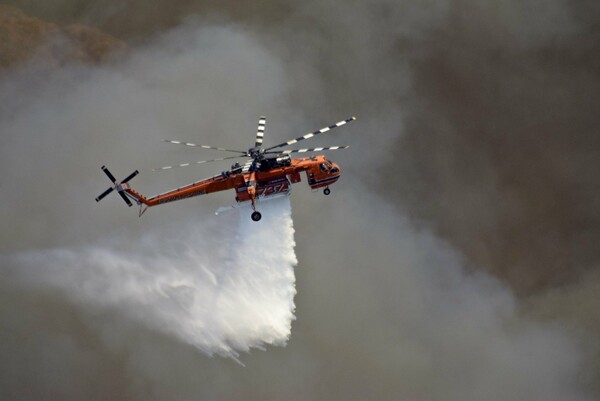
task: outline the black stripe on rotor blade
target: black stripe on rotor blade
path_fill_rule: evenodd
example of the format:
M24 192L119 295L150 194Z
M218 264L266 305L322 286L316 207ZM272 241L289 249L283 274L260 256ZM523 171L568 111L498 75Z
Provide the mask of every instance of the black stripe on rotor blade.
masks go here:
M116 184L116 180L115 178L108 169L104 166L101 167L101 168L111 181L115 184Z
M351 118L341 121L329 126L313 132L309 133L297 138L288 141L272 147L268 148L264 150L271 150L279 147L291 145L303 140L308 139L320 134L324 133L333 129L339 127L357 119L353 116Z
M108 195L109 194L114 190L114 187L111 187L109 188L96 198L94 199L98 202Z
M192 147L199 147L205 149L209 149L223 151L246 154L244 153L247 153L245 151L226 149L227 148L215 147L206 145L202 145L174 140L163 140L165 139L161 140L166 143L177 144Z
M123 180L122 179L121 183L126 183L140 173L138 172L140 171L136 170Z
M118 192L119 194L127 204L130 208L132 205L132 204L128 197L122 192L120 191Z

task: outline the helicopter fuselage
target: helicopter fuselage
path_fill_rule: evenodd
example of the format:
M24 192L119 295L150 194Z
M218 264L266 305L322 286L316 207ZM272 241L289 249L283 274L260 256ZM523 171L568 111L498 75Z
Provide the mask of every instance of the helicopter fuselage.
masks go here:
M130 187L123 189L140 203L150 207L220 191L231 189L236 189L236 202L244 202L251 201L253 197L258 199L275 195L288 194L291 189L291 184L301 182L301 173L306 172L308 184L312 189L324 188L336 182L341 174L341 169L337 164L330 161L323 155L319 155L311 157L292 159L288 157L272 158L276 161L269 163L268 159L257 166L251 171L244 171L243 166L233 166L231 170L223 172L219 175L186 185L149 198L145 197Z

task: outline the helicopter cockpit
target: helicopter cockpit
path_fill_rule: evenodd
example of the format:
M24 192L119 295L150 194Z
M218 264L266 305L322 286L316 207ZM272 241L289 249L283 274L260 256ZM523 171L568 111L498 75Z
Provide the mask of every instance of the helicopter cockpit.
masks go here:
M332 162L325 158L323 163L320 164L320 168L321 172L334 174L340 171L338 168L333 166Z

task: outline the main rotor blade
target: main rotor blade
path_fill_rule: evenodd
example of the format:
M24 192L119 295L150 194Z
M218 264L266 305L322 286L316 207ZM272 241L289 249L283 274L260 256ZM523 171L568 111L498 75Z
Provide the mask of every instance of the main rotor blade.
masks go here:
M101 168L108 177L113 183L114 184L116 184L116 180L115 178L106 167L107 166L102 166Z
M114 190L114 187L110 187L95 199L98 202L108 195L109 194Z
M262 115L259 119L259 120L256 137L255 146L253 147L257 148L262 147L263 140L264 138L264 134L266 122L266 117Z
M218 161L241 158L243 157L247 157L246 155L243 155L239 156L235 156L208 160L193 162L170 166L166 166L158 168L152 169L152 171L157 171L166 170L178 167L187 167L193 165L201 164Z
M316 152L328 150L340 150L349 148L348 144L345 146L339 146L321 147L306 149L300 149L286 150L276 151L264 152L269 154L274 153L288 154L295 153Z
M132 204L128 197L122 192L120 191L118 192L119 194L127 204L130 208L132 205Z
M294 144L300 141L311 138L315 136L326 132L332 129L339 127L357 119L354 116L350 118L336 123L327 127L325 127L317 131L312 132L304 135L295 139L290 140L284 143L265 149L266 151L274 149L280 147Z
M216 147L191 143L174 140L165 140L163 139L162 141L167 143L176 144L193 147L199 147L205 149L209 149L223 151L230 152L241 153L245 155L247 153L244 151L227 149L225 148Z

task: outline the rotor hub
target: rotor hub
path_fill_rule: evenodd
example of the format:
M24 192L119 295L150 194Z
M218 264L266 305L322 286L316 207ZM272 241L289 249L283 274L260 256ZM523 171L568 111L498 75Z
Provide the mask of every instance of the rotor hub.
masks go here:
M264 149L263 149L259 147L253 147L248 150L247 154L254 159L260 159L261 157L264 153Z

